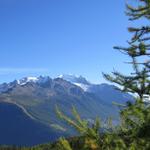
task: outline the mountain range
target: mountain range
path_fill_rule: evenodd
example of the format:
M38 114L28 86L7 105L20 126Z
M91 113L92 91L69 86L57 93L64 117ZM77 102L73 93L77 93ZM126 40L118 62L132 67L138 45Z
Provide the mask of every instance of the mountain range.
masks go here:
M26 77L19 80L15 80L9 83L4 83L0 85L0 117L1 121L0 128L0 144L14 145L33 145L47 142L57 140L61 136L71 136L76 133L66 124L57 117L56 112L56 105L62 110L62 112L71 117L71 109L74 105L81 116L81 117L90 121L94 120L97 116L104 120L111 116L115 123L119 121L119 117L118 108L112 104L113 101L121 104L133 99L131 95L123 93L117 90L115 86L104 83L102 84L93 84L88 81L82 76L66 75L61 75L53 79L48 76L30 77Z

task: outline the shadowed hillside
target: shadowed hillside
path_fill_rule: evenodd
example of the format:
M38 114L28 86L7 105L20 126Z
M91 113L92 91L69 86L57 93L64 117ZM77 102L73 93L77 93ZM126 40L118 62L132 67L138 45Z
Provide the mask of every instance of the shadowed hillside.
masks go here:
M41 143L43 143L55 140L60 135L57 131L57 134L49 128L42 124L29 118L20 108L15 105L7 103L0 103L0 117L1 121L0 126L0 144L13 145L18 145L18 143L21 145L33 145Z

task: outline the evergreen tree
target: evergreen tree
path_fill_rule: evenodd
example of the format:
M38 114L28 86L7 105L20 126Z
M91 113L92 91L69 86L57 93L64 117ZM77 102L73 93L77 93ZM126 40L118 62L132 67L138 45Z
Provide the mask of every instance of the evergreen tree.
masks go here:
M116 49L127 55L131 58L131 62L127 62L133 66L133 72L129 75L124 75L116 71L112 72L113 76L112 75L104 74L104 77L111 82L119 84L122 88L121 90L124 92L128 92L132 93L137 94L142 101L143 101L145 95L149 96L150 92L150 59L149 61L150 53L150 26L148 25L143 25L139 28L135 27L130 27L129 26L128 31L132 33L133 35L130 41L128 41L128 47L113 47ZM127 14L130 18L128 19L132 21L142 18L145 18L150 21L150 0L138 0L139 2L138 6L132 7L133 6L127 4Z
M115 71L110 75L108 74L103 74L106 79L114 83L118 84L120 88L118 89L124 92L128 92L133 94L135 98L135 102L134 103L128 102L126 107L121 111L121 117L122 121L121 130L120 132L125 141L128 141L127 145L131 147L135 147L139 149L150 149L150 143L149 145L150 137L150 108L149 104L146 104L146 101L150 100L150 58L149 60L150 54L150 26L149 24L147 25L143 25L139 27L129 27L128 30L132 34L132 38L128 42L128 47L113 47L116 49L120 51L124 54L130 56L131 60L128 64L132 65L133 69L133 73L132 71L129 75L123 75L122 73ZM127 4L127 15L129 16L129 20L134 21L140 19L145 19L149 21L150 21L150 0L138 0L138 4L133 6Z

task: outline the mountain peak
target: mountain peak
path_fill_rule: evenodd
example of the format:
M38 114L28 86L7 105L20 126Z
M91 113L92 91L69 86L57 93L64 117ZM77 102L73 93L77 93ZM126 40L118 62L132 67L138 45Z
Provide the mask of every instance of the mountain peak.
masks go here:
M90 83L90 82L86 80L87 79L80 75L81 76L79 76L71 74L62 74L64 75L59 75L58 77L68 81L72 83L77 83L89 85Z
M34 82L38 81L38 78L36 77L27 77L23 78L19 80L17 80L17 83L20 85L24 85L29 82Z
M58 78L61 78L72 83L73 84L81 88L85 91L88 91L89 85L90 87L90 82L86 80L87 79L80 75L81 76L79 76L71 74L62 74L64 75L59 75Z
M28 83L44 83L48 81L49 79L50 81L50 77L48 76L38 76L40 77L28 76L30 77L25 77L19 80L16 80L16 83L20 85L24 85Z

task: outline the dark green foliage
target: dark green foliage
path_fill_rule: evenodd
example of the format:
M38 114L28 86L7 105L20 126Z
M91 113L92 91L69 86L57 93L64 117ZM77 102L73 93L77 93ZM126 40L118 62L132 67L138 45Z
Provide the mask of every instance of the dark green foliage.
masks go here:
M120 112L122 122L120 126L119 133L126 144L131 149L150 149L150 143L149 145L150 137L150 105L145 102L146 98L150 98L150 62L149 58L150 54L149 52L150 48L150 26L145 25L138 28L131 27L128 29L133 35L130 41L128 41L129 46L127 47L114 47L123 53L128 55L131 59L133 61L129 62L133 67L133 73L132 71L130 75L124 75L118 72L112 72L113 75L104 74L104 77L110 81L116 83L121 87L120 90L124 92L129 92L134 94L135 96L135 102L133 103L127 103L127 106ZM140 5L133 7L127 4L127 14L128 14L130 18L128 19L133 20L144 18L150 20L150 0L139 0L138 3Z
M77 141L72 140L68 142L64 139L60 139L60 140L58 143L58 147L62 147L63 148L62 150L78 150L79 148L82 150L101 150L106 149L111 150L115 148L116 150L120 150L122 147L122 150L127 149L127 146L124 141L121 137L121 135L117 134L117 128L113 127L111 121L111 119L108 119L107 126L105 126L105 130L103 125L102 127L100 120L97 118L94 123L90 123L83 119L82 120L74 107L73 107L72 111L74 115L74 119L71 119L65 115L57 108L57 113L60 118L64 120L73 127L77 129L81 136L80 137L79 136ZM104 132L100 132L100 128L104 130ZM75 143L73 144L72 145L72 141ZM69 149L68 148L69 146Z
M128 47L115 47L115 49L117 49L130 57L132 61L127 63L132 64L133 68L133 73L132 71L130 75L124 75L116 71L112 72L113 76L112 75L104 74L104 77L110 81L118 84L123 87L122 88L121 90L125 92L129 92L138 94L142 101L144 94L150 94L150 78L149 80L150 73L149 75L150 67L150 63L149 58L150 54L149 49L150 51L150 42L149 44L150 38L150 26L146 25L142 25L140 28L130 27L129 26L128 31L132 33L133 35L130 41L128 41ZM144 17L145 18L149 20L150 18L150 1L148 0L138 0L138 6L132 7L131 5L127 5L127 14L131 17L128 19L133 20L140 19ZM144 57L144 61L142 61L143 59Z

